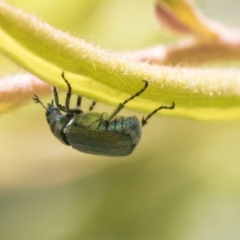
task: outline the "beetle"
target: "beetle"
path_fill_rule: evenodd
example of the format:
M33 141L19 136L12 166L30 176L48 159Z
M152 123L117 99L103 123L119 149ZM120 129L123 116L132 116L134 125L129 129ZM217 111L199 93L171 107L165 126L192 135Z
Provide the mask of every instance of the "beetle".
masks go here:
M93 102L89 109L89 112L85 113L80 109L82 96L77 96L77 101L76 108L72 109L70 107L70 101L72 94L72 89L70 84L66 78L64 72L62 72L62 77L68 88L65 101L65 106L60 104L58 94L56 87L53 87L53 96L54 100L46 106L41 102L37 95L34 95L33 100L37 103L41 104L46 110L46 118L52 132L63 144L69 145L82 152L99 155L110 156L126 156L132 153L132 152L138 143L141 137L141 126L146 125L148 119L158 111L162 109L174 109L175 103L173 102L171 106L160 106L149 114L146 118L142 118L141 124L136 116L125 117L117 115L124 107L127 103L144 92L148 86L148 82L143 79L144 87L136 93L118 105L114 111L110 115L106 113L101 113L91 112L96 103L97 102Z

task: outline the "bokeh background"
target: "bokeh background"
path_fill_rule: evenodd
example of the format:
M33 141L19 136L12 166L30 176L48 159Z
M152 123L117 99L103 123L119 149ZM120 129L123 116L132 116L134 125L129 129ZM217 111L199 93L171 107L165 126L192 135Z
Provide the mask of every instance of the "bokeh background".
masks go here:
M240 121L224 122L201 122L185 119L165 118L155 117L144 127L141 141L131 156L123 158L117 158L94 156L81 153L61 144L51 133L45 121L44 109L30 101L25 106L2 115L0 121L0 240L72 240L76 239L93 240L136 240L219 240L240 239ZM175 42L178 38L160 26L154 16L154 1L150 0L57 0L45 1L23 0L7 0L12 4L38 16L52 25L105 48L117 52L135 50L161 43ZM197 0L196 4L206 15L234 27L239 27L240 17L240 2L236 0ZM0 71L1 75L23 71L1 54L0 58L1 66ZM99 103L94 110L111 112L114 108ZM121 114L142 116L147 113L137 113L124 110ZM87 109L92 100L84 100L83 109ZM47 102L51 99L50 95L42 101Z

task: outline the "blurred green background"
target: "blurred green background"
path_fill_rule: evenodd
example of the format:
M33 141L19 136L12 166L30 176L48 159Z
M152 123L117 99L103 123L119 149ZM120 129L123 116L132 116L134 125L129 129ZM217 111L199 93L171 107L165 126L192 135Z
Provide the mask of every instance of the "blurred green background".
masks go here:
M120 239L143 240L205 240L240 239L240 130L239 121L225 122L200 122L183 119L153 117L143 130L142 139L132 155L124 158L109 158L83 154L61 144L51 133L45 121L44 109L30 101L26 106L2 115L0 121L0 240L72 240L76 239L93 240L116 240ZM154 1L146 0L60 0L43 1L25 0L9 0L8 2L40 17L52 25L113 51L128 51L163 43L176 41L175 36L161 28L154 16ZM196 4L207 15L228 25L237 27L240 19L240 1L197 0ZM1 66L0 75L22 71L2 54L0 58ZM98 104L95 110L111 112L114 108ZM84 99L83 109L87 109L91 101ZM136 113L125 110L123 115L132 115ZM47 102L51 99L50 95L42 101ZM146 113L137 113L139 117Z

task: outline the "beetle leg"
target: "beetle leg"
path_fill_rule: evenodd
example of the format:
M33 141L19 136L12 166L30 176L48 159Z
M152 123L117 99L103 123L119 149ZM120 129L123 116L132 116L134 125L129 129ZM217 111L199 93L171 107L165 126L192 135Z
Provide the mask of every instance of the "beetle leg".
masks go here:
M60 110L61 110L67 113L68 114L78 114L82 112L82 110L78 109L79 106L80 108L81 102L81 98L82 97L78 96L77 101L77 108L74 109L70 109L70 102L72 94L72 89L70 84L66 78L65 77L64 72L62 72L62 77L66 84L67 84L68 90L66 97L65 103L65 107L61 105L58 102L58 108L60 105Z
M66 110L64 106L59 103L58 92L56 88L57 87L53 87L52 91L53 89L53 93L54 99L56 105L58 109L64 112L66 112Z
M65 109L67 113L69 113L70 105L70 101L72 93L72 89L68 81L65 77L64 72L62 72L62 77L67 85L68 89L65 102Z
M151 118L152 116L153 115L159 111L159 110L164 109L174 109L175 105L175 104L173 101L171 106L161 106L153 111L148 115L147 116L145 119L143 116L142 121L142 126L146 125L147 124L147 120Z
M80 108L81 104L81 100L82 100L81 96L78 96L77 98L77 102L76 107L79 108Z
M91 112L96 104L96 101L93 101L89 108L89 112L90 110Z
M109 121L115 117L121 110L122 109L124 108L125 104L126 104L130 101L134 99L134 98L138 96L144 92L148 86L148 82L145 80L142 81L146 83L145 84L143 88L135 94L131 96L131 97L127 99L122 103L120 103L117 107L112 113L109 117L108 121Z

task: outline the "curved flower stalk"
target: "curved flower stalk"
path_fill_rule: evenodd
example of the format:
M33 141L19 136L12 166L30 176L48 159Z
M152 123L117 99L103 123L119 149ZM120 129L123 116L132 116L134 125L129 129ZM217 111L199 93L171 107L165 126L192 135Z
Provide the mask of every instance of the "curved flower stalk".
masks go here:
M115 105L142 87L142 79L148 80L150 86L144 94L126 106L131 109L148 112L160 105L175 102L176 106L175 111L164 111L158 113L173 116L188 117L201 120L218 120L235 119L240 117L240 70L231 68L208 68L209 62L225 66L232 62L239 64L239 32L224 28L204 18L188 0L160 1L156 3L156 14L169 28L182 34L191 36L191 40L174 44L125 54L112 53L88 43L55 28L37 18L14 7L3 1L0 2L0 49L14 61L29 72L51 85L66 89L64 82L61 77L62 70L71 85L74 93L109 104ZM24 102L33 93L47 92L49 87L31 83L33 78L26 75L25 82L21 81L20 74L13 77L19 79L16 88L12 88L16 93L8 97L0 84L0 112L5 111ZM20 97L17 93L19 86L26 90ZM230 40L224 33L232 32ZM10 79L4 85L11 85ZM10 103L5 99L9 99Z

